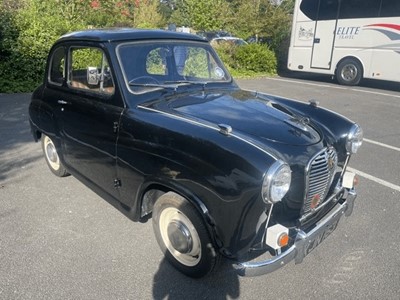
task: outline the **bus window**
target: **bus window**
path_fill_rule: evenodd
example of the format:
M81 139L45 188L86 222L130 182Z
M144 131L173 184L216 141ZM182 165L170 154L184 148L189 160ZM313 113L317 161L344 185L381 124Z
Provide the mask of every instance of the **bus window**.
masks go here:
M346 1L342 1L341 4L339 16L339 19L344 19L365 18L373 18L378 17L379 13L380 6L381 0L350 0Z
M334 20L337 18L338 4L338 0L320 0L320 7L319 9L318 20Z
M301 12L313 21L318 20L335 20L337 17L338 4L338 0L303 0L300 6Z
M319 0L303 0L300 5L300 9L305 16L314 21L315 21L317 17L317 13L319 4Z
M382 0L382 3L380 17L396 17L400 16L400 1L398 0Z

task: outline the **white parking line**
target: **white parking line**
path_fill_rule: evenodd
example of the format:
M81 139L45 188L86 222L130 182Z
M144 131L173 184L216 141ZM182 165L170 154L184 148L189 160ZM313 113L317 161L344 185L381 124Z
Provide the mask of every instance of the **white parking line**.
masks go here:
M337 86L333 85L323 84L319 84L311 82L302 81L287 79L272 77L267 77L266 79L279 81L293 83L297 83L303 85L308 85L322 87L329 87L329 88L345 90L350 89L347 87Z
M362 139L366 142L377 145L393 150L398 151L400 152L400 148L392 146L382 143L368 139L364 139L366 138Z
M350 88L350 90L354 90L352 91L367 93L374 94L382 96L387 96L391 97L400 98L400 96L399 95L395 95L391 94L378 92L372 91L362 90L360 89Z
M366 93L371 94L391 97L400 98L400 95L396 95L392 94L379 92L367 90L363 90L358 88L345 87L332 85L326 84L319 84L310 82L306 82L295 80L279 78L275 78L269 77L267 79L285 82L293 83L297 83L303 85L308 85L312 86L325 87L335 89L346 90L350 90L358 92Z
M358 175L368 179L375 182L392 189L397 191L400 192L400 186L393 184L384 180L380 179L376 177L363 172L350 167L347 167L347 170L354 173L358 174Z

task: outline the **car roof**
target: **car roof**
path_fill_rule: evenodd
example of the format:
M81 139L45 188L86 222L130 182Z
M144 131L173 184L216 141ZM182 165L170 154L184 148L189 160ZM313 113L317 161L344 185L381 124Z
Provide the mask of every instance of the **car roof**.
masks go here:
M56 42L69 41L84 41L107 42L137 40L169 39L191 40L196 41L201 41L206 42L206 39L192 34L177 32L162 30L144 29L122 28L113 28L109 29L95 29L72 32L64 35Z

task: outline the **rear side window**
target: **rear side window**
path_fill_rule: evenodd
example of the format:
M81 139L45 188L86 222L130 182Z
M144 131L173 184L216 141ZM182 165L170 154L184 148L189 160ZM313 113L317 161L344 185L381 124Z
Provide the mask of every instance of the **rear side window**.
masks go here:
M396 17L400 16L400 1L398 0L382 0L381 11L380 16L383 17Z
M371 18L378 17L381 4L381 0L307 0L303 0L300 6L300 10L310 19L314 21L334 20L338 17L340 19L367 18ZM384 14L387 14L394 9L399 1L395 0L383 0L382 4L384 8ZM340 11L338 16L339 3L340 5Z
M337 17L337 13L339 5L338 0L303 0L300 6L300 10L310 19L314 21L317 20L335 20Z
M66 74L65 69L65 61L66 63L65 54L65 48L63 47L59 47L54 51L52 56L51 59L49 73L49 81L54 84L58 85L62 85L65 79Z
M80 47L78 48L74 47L70 49L69 77L68 82L69 86L74 89L84 90L97 93L106 94L114 94L114 85L108 61L103 51L99 48L85 47Z
M341 5L339 19L365 18L371 18L378 17L381 3L381 0L352 0L348 1L342 1Z

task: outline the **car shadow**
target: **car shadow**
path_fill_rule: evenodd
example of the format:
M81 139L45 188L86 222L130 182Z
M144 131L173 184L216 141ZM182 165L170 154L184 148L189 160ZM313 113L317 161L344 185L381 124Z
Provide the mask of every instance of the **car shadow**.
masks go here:
M30 101L30 94L0 94L0 182L4 181L14 176L23 169L27 169L36 161L43 156L37 151L32 151L38 147L32 148L33 142L33 138L30 131L28 108Z
M277 73L280 77L293 79L306 80L319 82L335 84L339 85L334 76L330 75L319 74L302 72L290 71L286 70L282 70ZM363 79L358 86L368 88L384 90L391 91L400 92L400 84L397 82L386 81L380 80L367 79Z
M185 276L170 265L166 259L164 258L161 262L158 270L154 277L153 284L153 299L221 299L237 299L240 295L240 288L239 277L233 268L231 263L226 260L222 260L218 270L203 278L195 279Z

